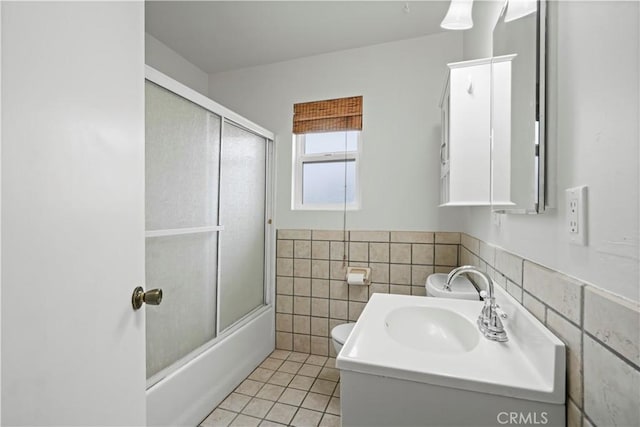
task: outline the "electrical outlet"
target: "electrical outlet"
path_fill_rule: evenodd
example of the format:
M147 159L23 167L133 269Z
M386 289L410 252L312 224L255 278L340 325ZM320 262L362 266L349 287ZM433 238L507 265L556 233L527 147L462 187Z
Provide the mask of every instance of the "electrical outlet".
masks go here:
M585 186L571 188L566 190L566 224L570 243L583 246L587 246L587 187Z

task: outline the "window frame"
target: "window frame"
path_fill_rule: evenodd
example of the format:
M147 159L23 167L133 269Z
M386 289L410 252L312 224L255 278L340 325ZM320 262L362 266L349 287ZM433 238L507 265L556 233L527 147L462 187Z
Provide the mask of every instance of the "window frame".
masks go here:
M320 133L352 132L356 132L356 151L341 151L309 154L305 154L304 146L307 134L293 134L293 169L292 192L292 210L299 210L326 211L359 210L361 201L361 191L360 168L362 134L362 130L346 130L342 131L329 131ZM345 204L343 203L303 203L303 167L305 163L345 162L344 161L355 161L355 201Z

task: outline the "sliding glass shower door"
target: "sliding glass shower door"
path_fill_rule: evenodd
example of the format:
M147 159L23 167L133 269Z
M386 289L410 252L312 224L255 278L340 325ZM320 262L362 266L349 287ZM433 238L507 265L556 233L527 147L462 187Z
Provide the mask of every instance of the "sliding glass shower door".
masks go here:
M156 307L146 307L147 355L147 376L153 384L210 346L221 332L256 308L264 305L265 263L265 223L267 139L249 132L207 109L147 80L146 94L146 288L163 288L163 303Z
M221 242L220 323L221 329L224 329L263 303L264 299L265 237L266 141L261 137L230 123L224 123L222 151L220 210L221 223L225 226L225 238Z

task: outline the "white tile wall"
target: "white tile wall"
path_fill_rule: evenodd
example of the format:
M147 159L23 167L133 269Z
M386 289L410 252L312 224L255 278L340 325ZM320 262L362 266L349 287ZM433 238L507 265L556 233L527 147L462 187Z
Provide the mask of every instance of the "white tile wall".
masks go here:
M578 325L582 324L581 310L582 308L582 290L583 284L576 280L558 272L551 270L529 261L524 261L524 289L529 293L537 298L548 306L553 308Z
M499 285L505 287L512 295L521 293L523 305L562 340L567 346L567 426L640 426L640 357L639 353L640 333L640 308L637 304L606 292L594 286L542 266L467 235L461 234L460 262L477 266L488 271Z
M640 419L640 374L637 367L633 367L586 334L584 340L584 353L585 391L584 411L597 426L637 426Z
M585 290L584 323L584 329L592 335L631 361L636 365L640 367L640 310L637 304L588 286Z

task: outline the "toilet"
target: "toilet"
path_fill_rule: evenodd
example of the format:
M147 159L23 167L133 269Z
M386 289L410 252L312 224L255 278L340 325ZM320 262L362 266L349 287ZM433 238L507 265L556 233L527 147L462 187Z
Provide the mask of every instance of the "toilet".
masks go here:
M448 275L441 273L436 273L428 276L425 284L426 292L426 296L431 297L462 299L478 301L479 299L479 293L471 281L467 277L461 276L456 277L451 284L450 291L445 291L444 287L446 283Z
M338 325L332 329L331 334L332 340L336 353L336 355L339 354L344 344L348 338L356 323L347 323L345 324Z

